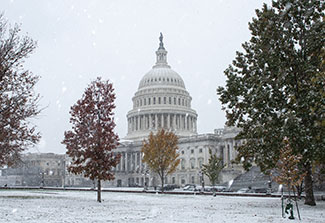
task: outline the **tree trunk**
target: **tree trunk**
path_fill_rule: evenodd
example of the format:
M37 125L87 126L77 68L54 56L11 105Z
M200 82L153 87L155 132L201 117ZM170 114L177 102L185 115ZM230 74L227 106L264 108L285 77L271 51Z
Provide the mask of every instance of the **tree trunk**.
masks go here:
M100 204L101 202L101 182L102 181L98 180L97 191L97 200Z
M316 205L314 196L313 191L313 184L311 168L310 164L307 164L306 169L307 173L305 177L305 195L306 193L305 204L307 205L314 206Z
M161 184L162 182L161 190L163 194L164 192L164 176L161 177Z

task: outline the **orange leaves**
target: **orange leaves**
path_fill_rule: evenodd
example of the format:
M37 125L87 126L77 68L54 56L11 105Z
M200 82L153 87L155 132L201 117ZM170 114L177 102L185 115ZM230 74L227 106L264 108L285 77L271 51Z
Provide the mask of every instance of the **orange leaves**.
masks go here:
M150 133L148 140L144 140L142 149L143 157L143 162L147 164L152 171L157 173L160 177L164 177L171 173L175 172L176 168L179 164L180 160L178 158L179 154L176 152L178 148L177 143L178 145L178 137L174 133L161 129L156 134Z
M287 139L283 139L286 146L281 149L280 153L280 157L276 169L279 175L275 176L274 179L277 183L286 185L289 189L293 188L295 186L300 186L303 180L306 175L306 173L301 171L301 168L299 168L299 163L301 162L302 156L300 155L294 155L292 150Z

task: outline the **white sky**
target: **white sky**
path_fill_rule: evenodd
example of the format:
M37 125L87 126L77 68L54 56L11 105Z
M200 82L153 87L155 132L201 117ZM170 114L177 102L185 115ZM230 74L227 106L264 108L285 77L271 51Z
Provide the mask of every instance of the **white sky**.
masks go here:
M225 84L225 77L223 72L234 59L236 50L241 50L241 44L250 38L248 23L255 15L255 9L262 7L263 2L270 4L272 0L117 0L87 0L1 0L0 9L11 24L16 23L21 24L22 34L26 34L38 41L38 47L26 62L25 67L41 78L36 89L42 96L41 107L48 106L37 119L32 121L36 124L43 137L39 145L28 152L44 152L65 153L65 148L61 143L64 131L69 129L70 107L80 98L88 84L98 76L109 79L113 82L117 96L115 114L117 126L116 130L121 138L125 137L127 130L126 114L132 107L132 98L137 90L139 82L145 73L149 71L155 62L155 53L159 45L159 33L163 32L165 48L168 52L167 59L173 70L181 75L185 83L186 88L192 97L192 108L198 112L198 133L210 133L216 128L223 128L225 121L225 114L221 109L221 105L216 94L216 88Z

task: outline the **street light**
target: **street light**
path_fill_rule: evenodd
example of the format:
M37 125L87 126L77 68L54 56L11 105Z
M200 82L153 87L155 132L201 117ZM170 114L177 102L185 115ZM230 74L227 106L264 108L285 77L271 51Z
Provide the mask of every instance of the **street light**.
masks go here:
M44 172L42 172L40 173L41 177L41 183L40 188L41 190L44 186Z
M199 173L201 184L202 187L201 192L204 192L204 174L202 170L200 170Z
M144 186L143 184L144 188L144 191L148 190L147 189L147 182L146 179L148 174L149 176L149 171L147 170L146 169L143 175L144 177Z

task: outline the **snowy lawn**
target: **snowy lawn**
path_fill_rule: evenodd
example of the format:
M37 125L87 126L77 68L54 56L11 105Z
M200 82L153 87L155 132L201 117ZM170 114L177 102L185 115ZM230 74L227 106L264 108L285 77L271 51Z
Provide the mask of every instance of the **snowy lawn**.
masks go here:
M15 190L0 190L0 222L44 222L48 223L53 222L88 222L191 222L260 222L294 222L281 217L281 203L279 198L238 197L190 195L142 194L130 193L102 192L103 203L96 203L96 192L90 191L81 192L77 191ZM325 222L325 202L318 202L316 207L305 206L300 202L300 211L302 218L302 222ZM295 217L297 217L296 209L295 211Z

